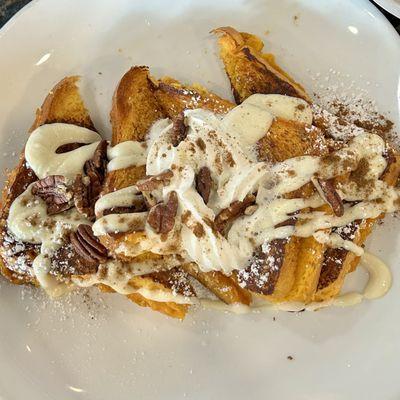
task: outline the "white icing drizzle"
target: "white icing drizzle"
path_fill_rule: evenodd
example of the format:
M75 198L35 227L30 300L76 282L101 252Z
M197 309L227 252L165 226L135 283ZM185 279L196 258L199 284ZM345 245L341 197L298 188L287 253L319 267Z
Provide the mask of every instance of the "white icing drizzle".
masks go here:
M148 299L160 302L172 302L180 304L192 304L197 300L177 293L172 290L152 290L145 287L136 287L132 281L133 277L156 271L161 268L159 261L153 261L125 263L116 260L112 260L101 265L98 272L89 276L72 278L74 284L81 287L90 287L99 284L104 284L110 287L118 293L125 295L136 293L140 294ZM175 258L169 258L168 263L168 267L173 268L181 264Z
M112 147L108 148L107 154L109 161L107 169L109 172L120 169L127 168L131 166L138 166L146 164L147 150L147 146L146 142L129 141L125 141L118 144Z
M95 207L95 212L96 216L100 216L103 211L111 209L117 207L127 207L144 198L135 186L131 186L112 192L108 193L100 197L100 199L96 202Z
M363 294L366 299L374 299L382 297L387 293L391 286L392 282L392 275L387 265L380 259L374 255L369 253L365 252L361 259L361 265L368 271L369 275L369 280L364 290Z
M269 111L273 116L289 120L292 120L311 125L313 120L313 115L312 110L306 101L296 98L278 94L262 95L264 94L255 94L246 99L244 103L254 105L262 109Z
M349 241L342 240L337 234L328 235L322 231L335 227L342 227L358 219L375 218L383 212L391 212L397 209L398 191L379 179L387 164L384 157L385 143L379 136L367 133L358 135L326 163L317 156L305 156L293 158L273 165L257 161L256 149L257 141L267 133L275 117L289 118L300 123L312 123L312 113L308 104L302 100L280 95L264 95L258 94L250 97L223 117L206 110L186 110L185 115L188 136L175 147L171 145L172 125L169 120L160 120L153 126L149 135L146 171L147 175L156 175L168 169L173 170L173 177L168 185L152 193L157 201L164 201L171 191L176 191L179 204L174 230L165 238L155 234L149 224L145 226L145 237L135 245L122 246L119 250L126 255L135 256L147 249L160 254L170 254L172 242L175 251L183 255L187 261L195 262L202 271L221 271L227 274L247 266L256 247L268 245L269 241L294 235L302 237L314 236L328 245L335 247L343 247L361 256L362 249ZM317 194L309 198L286 199L283 195L298 189L315 178L329 179L355 170L362 159L367 159L369 167L367 178L374 180L374 186L367 191L359 188L352 182L342 184L338 190L343 200L360 201L354 205L346 205L343 216L339 217L312 209L322 206L327 200ZM214 230L207 221L213 221L218 213L235 201L242 201L248 194L257 192L255 211L250 215L244 215L234 221L226 238ZM206 205L195 187L196 175L203 166L210 168L213 185L209 201ZM107 222L107 229L95 226L96 236L107 232L125 232L129 230L128 224L119 224L115 216L109 215L101 219ZM312 211L297 214L302 223L291 226L275 227L289 218L292 213L308 208ZM196 236L193 227L200 225L204 234Z
M27 162L38 177L40 179L50 175L62 175L68 178L72 178L81 172L85 161L91 158L101 138L99 134L88 129L74 125L62 123L54 123L40 126L30 134L25 149L25 157ZM88 144L66 153L58 154L55 151L62 145L71 143L86 143Z
M97 236L101 236L110 233L114 233L127 232L129 231L144 232L148 213L146 212L139 213L132 213L110 214L103 217L97 220L92 226L94 234Z
M55 297L59 296L68 290L68 285L58 280L54 275L50 274L51 268L51 255L63 245L63 239L66 233L76 229L79 224L91 224L88 220L74 208L59 214L48 215L46 203L40 198L33 196L31 192L33 184L31 184L22 194L15 199L10 208L7 223L8 228L15 237L24 242L36 244L41 244L41 248L40 253L33 262L33 270L38 281L50 296Z
M321 302L313 302L308 304L304 304L299 302L291 302L273 303L263 300L260 296L255 300L251 306L236 303L228 305L218 300L200 299L200 304L207 308L212 308L237 314L241 314L268 309L269 310L275 310L297 312L304 311L316 311L323 308L330 307L349 307L359 304L365 299L371 300L383 297L387 293L391 286L392 278L391 272L385 263L377 257L365 251L361 258L360 265L366 269L369 275L367 284L362 292L350 292L342 294L335 298Z
M294 158L272 165L257 161L256 142L266 134L277 117L312 125L312 110L303 100L280 95L254 95L222 117L205 110L186 110L187 137L175 147L171 146L172 123L168 119L157 121L151 129L146 143L127 141L108 149L108 171L146 164L147 175L156 175L170 168L174 173L169 185L151 193L157 201L164 201L171 191L177 192L179 204L174 230L161 239L146 222L148 212L102 215L105 210L120 207L128 207L143 198L134 185L105 195L95 205L96 216L101 216L92 227L96 236L121 232L140 232L136 246L121 244L117 252L132 256L148 251L164 255L179 254L187 261L196 262L202 271L222 271L226 274L245 267L257 246L267 246L271 240L295 235L302 237L314 236L317 240L332 247L341 247L363 257L361 262L368 270L371 279L362 293L349 293L325 302L305 305L299 303L253 304L251 308L269 307L290 310L313 310L330 305L347 306L384 295L391 285L391 274L383 262L371 255L363 252L362 248L334 233L330 235L325 229L344 226L355 220L378 217L382 212L391 212L398 209L399 192L379 179L387 164L384 157L385 143L378 135L360 133L344 148L336 152L336 160L326 164L318 157L306 156ZM31 194L31 186L12 203L8 219L8 228L19 241L41 244L41 254L33 261L33 270L39 282L50 295L57 296L70 289L70 285L60 281L51 274L51 256L62 244L65 233L75 229L82 223L90 223L73 208L61 214L47 215L45 202ZM85 161L91 158L101 138L94 131L66 124L49 124L36 129L29 138L25 151L27 161L39 178L59 174L71 179L81 172ZM194 304L196 300L170 292L135 287L130 281L134 276L152 272L161 267L153 262L127 264L113 260L102 266L98 273L85 278L73 278L73 283L79 286L90 286L103 283L122 294L138 293L155 301L171 301L182 304ZM324 204L326 198L316 194L309 198L284 199L284 195L301 187L316 177L328 179L356 169L359 161L366 158L369 166L366 178L374 181L373 188L358 188L353 181L342 184L338 190L342 199L359 202L352 206L346 205L343 216L339 217L313 210ZM235 220L227 236L223 236L211 228L208 220L213 221L218 213L235 201L242 201L247 195L257 192L255 212ZM210 169L213 183L210 199L206 205L195 187L196 174L204 165ZM297 215L303 223L275 228L293 213L307 208L311 210ZM66 143L88 143L75 150L61 154L56 153L57 148ZM241 313L250 308L243 305L234 305L229 308ZM192 228L200 224L204 233L200 238ZM167 264L171 268L182 263L182 259ZM202 301L224 308L221 303Z
M72 289L72 285L71 285L66 282L59 280L55 276L51 274L51 264L50 259L42 254L39 254L34 260L32 265L34 273L40 285L50 297L55 298L59 297L64 295Z
M64 245L64 238L70 232L76 230L80 224L92 224L83 216L74 207L62 213L51 215L47 215L47 204L40 198L31 194L33 183L21 194L15 199L10 208L7 223L8 228L15 238L25 243L41 244L39 255L33 260L32 269L39 283L50 296L57 297L70 290L70 284L62 281L53 274L51 258L56 251ZM55 123L40 126L30 134L25 149L25 155L27 162L39 179L52 175L63 175L70 183L79 174L83 172L84 163L92 157L101 139L100 135L95 132L85 128L69 124ZM87 144L74 150L59 154L55 152L60 146L71 143Z
M360 246L357 245L351 241L343 239L339 234L333 233L329 234L328 232L324 231L317 231L313 236L317 241L323 244L327 244L330 248L344 248L344 249L352 252L358 256L362 256L364 253L364 249Z

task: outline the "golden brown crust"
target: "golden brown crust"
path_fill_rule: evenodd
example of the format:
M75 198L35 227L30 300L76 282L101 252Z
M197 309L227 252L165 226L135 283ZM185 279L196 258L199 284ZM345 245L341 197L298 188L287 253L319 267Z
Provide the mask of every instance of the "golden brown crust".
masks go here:
M326 140L322 132L317 128L310 129L306 124L294 121L291 121L280 118L276 118L272 124L267 134L258 142L259 148L259 159L274 162L278 162L283 161L289 158L306 155L320 156L326 154L328 150Z
M191 263L181 266L185 271L195 278L218 297L222 301L227 304L241 303L247 305L251 304L251 297L250 293L239 286L234 279L216 271L206 272L201 272L195 263Z
M113 100L113 107L111 113L111 121L113 129L113 144L126 140L143 140L150 127L155 120L164 117L174 118L184 110L190 108L203 107L213 111L225 113L235 105L215 95L198 85L187 87L170 78L164 78L158 81L150 77L147 67L133 67L125 74L117 88ZM215 279L211 281L210 276L193 267L186 271L201 282L219 297L223 297L226 302L236 303L240 302L249 303L249 295L230 278L226 277L219 273L215 273ZM114 171L108 174L104 191L105 193L131 185L144 176L144 167L130 167L124 170ZM131 232L126 234L108 235L102 237L101 241L109 250L114 251L122 244L128 247L137 243L143 238L144 232ZM138 300L141 305L149 306L163 313L163 305L135 295L129 297L134 301ZM173 314L181 309L180 319L188 307L181 305L173 305ZM161 259L163 258L150 252L140 256L146 259ZM138 261L137 256L133 259L119 254L118 257L127 261ZM165 305L165 313L170 315L170 305ZM133 281L137 283L144 277L135 277ZM226 290L223 295L221 289Z
M159 80L152 79L155 95L165 115L171 118L175 118L185 109L203 108L217 113L224 114L234 107L235 105L229 101L222 98L210 92L199 84L195 84L190 86L184 85L169 77L165 77Z
M156 98L153 93L153 88L149 76L148 68L144 66L137 66L131 68L121 79L114 93L110 116L113 134L112 141L113 145L128 140L133 140L142 141L153 123L157 120L164 117Z

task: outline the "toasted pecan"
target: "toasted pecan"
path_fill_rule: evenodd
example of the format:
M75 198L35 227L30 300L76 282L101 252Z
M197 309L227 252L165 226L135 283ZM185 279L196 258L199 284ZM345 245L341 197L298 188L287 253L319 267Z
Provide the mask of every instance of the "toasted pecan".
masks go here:
M342 200L340 196L336 190L332 180L327 180L319 178L315 178L317 179L313 179L313 183L323 199L330 205L334 214L339 217L344 214L344 206Z
M70 235L70 240L77 254L89 262L94 263L103 263L107 261L108 255L107 250L100 242L94 234L92 229L90 225L80 224L76 232L72 232Z
M72 199L73 197L71 189L67 186L65 177L60 175L51 175L35 182L32 186L31 190L32 194L41 198L44 200L47 206L47 213L50 215L60 213L71 208L73 204Z
M166 170L157 175L148 176L144 179L140 180L136 183L136 186L140 191L145 192L149 192L163 186L167 185L170 181L173 176L173 172L169 169Z
M214 225L217 230L221 233L223 233L233 220L244 214L247 208L255 203L255 197L253 194L249 194L241 201L235 201L230 204L230 206L222 210L216 217L214 221Z
M171 137L172 141L172 145L176 147L182 141L186 138L187 134L187 127L185 123L185 119L183 111L177 115L177 117L173 119L172 133Z
M177 213L178 205L178 200L176 192L172 191L169 195L166 203L160 203L156 205L150 210L147 221L152 228L159 234L165 234L171 231L175 224L175 218Z
M205 204L207 204L209 200L210 192L211 194L212 181L210 169L207 167L202 167L196 176L196 189L203 199Z

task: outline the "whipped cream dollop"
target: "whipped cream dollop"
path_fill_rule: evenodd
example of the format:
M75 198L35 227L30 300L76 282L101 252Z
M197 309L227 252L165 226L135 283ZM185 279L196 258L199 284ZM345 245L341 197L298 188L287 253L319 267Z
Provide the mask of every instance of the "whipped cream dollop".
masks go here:
M25 157L28 164L40 180L50 175L62 175L68 178L74 177L82 171L85 162L92 157L95 150L101 139L99 134L86 128L70 124L62 123L54 123L40 126L30 134L25 149ZM80 143L82 146L71 151L60 153L56 153L60 147L72 143Z

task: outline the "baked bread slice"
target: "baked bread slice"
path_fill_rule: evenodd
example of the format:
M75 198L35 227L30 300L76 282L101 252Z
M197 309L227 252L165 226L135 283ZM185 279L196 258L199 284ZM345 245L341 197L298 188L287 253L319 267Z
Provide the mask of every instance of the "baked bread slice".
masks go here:
M153 123L165 116L154 95L147 67L132 67L121 79L115 91L110 116L112 128L112 146L129 140L143 141ZM173 290L180 294L194 294L189 282L183 271L178 272L176 267L174 270L168 271L156 272L149 275L139 275L132 278L130 285L139 288L162 291L171 296ZM143 231L133 231L125 233L102 235L99 240L117 257L130 262L148 261L150 259L157 260L161 265L166 262L162 256L149 252L137 257L124 256L115 251L123 244L127 246L140 240ZM133 185L145 176L145 166L129 166L129 167L107 172L103 195ZM155 310L176 318L184 318L189 306L185 304L178 304L172 301L159 302L148 299L137 292L126 296L139 305L150 307Z
M0 213L0 268L3 275L12 282L16 284L32 283L37 285L37 281L32 271L32 262L39 252L39 246L19 242L14 239L7 230L7 220L11 204L32 183L38 179L33 171L26 163L24 152L22 153L18 164L10 173L2 193L2 199ZM80 77L72 76L65 78L55 85L49 93L41 106L37 111L35 120L29 132L33 131L41 125L52 123L63 123L72 124L95 130L93 123L80 95L77 84Z
M303 87L292 78L284 71L279 66L275 61L274 55L269 53L262 53L264 45L262 41L257 36L243 32L239 32L231 27L221 27L212 31L220 36L219 41L220 51L220 55L225 67L226 72L231 83L232 91L235 99L238 104L242 102L252 94L256 93L275 94L281 94L301 98L310 103L310 99Z
M112 145L128 140L143 141L153 123L158 119L167 117L173 119L177 117L184 109L201 107L205 107L211 110L225 112L234 105L229 102L209 93L199 86L185 87L169 78L158 81L149 77L148 67L133 67L124 75L115 91L111 113L111 122L113 130ZM191 292L190 284L182 285L186 273L197 280L223 301L228 304L237 303L250 304L251 296L232 279L218 272L205 273L199 270L192 264L184 264L179 268L175 268L171 271L165 271L148 275L135 277L131 283L136 286L141 284L155 286L157 290L164 290L168 295L172 290L179 294ZM116 257L127 262L141 262L151 260L157 260L161 265L165 264L168 269L168 258L149 252L142 254L138 257L130 257L118 252L119 248L133 246L143 239L144 232L140 230L123 233L101 236L100 240ZM145 176L144 166L132 166L127 168L108 172L103 195L132 185ZM170 302L162 303L149 300L138 294L127 296L139 304L146 305L175 317L183 318L189 306ZM175 290L179 283L174 281L175 275L179 281L181 290ZM158 280L160 275L164 277L163 281ZM163 288L162 283L168 283ZM176 275L178 269L180 273Z
M72 263L85 264L85 257L100 251L102 260L96 264L96 273L85 273L85 268L65 277L82 286L96 285L103 291L119 291L136 303L176 318L184 318L189 307L193 303L200 283L226 304L249 304L257 295L271 302L307 302L328 300L338 295L346 275L356 268L360 257L342 248L330 248L312 236L304 238L292 236L282 239L274 239L254 252L250 266L231 275L216 271L204 272L194 263L187 263L179 252L173 252L174 244L162 255L143 245L144 251L136 251L153 235L143 224L131 224L128 229L117 230L111 222L111 229L97 239L89 227L71 234L58 252L60 271L55 271L57 278L64 278L61 265ZM111 113L112 147L131 140L136 147L145 141L157 121L168 118L173 122L173 129L185 129L185 110L201 108L223 116L235 107L233 103L216 95L199 85L183 85L169 76L158 80L149 75L148 67L132 67L124 76L115 91ZM255 36L226 27L215 30L220 36L221 55L237 102L241 103L254 94L270 94L296 97L297 110L303 110L311 101L304 89L276 64L273 55L262 53L263 43ZM40 245L31 245L14 240L7 228L7 220L12 202L32 183L38 179L27 164L23 153L20 163L10 174L0 210L0 272L14 283L39 283L32 272L32 261L40 252ZM259 160L282 166L285 160L295 157L310 155L328 160L332 142L321 130L311 124L311 111L307 107L310 123L299 122L275 116L267 133L257 143ZM126 188L138 188L138 203L120 205L99 209L97 219L111 213L120 224L126 223L125 214L146 214L146 220L157 235L161 233L149 221L149 216L158 206L166 207L165 199L142 185L155 177L146 177L145 166L137 164L108 170L104 181L97 176L100 172L96 171L96 191L102 186L102 195L107 196ZM76 86L77 77L70 77L63 80L52 90L39 110L31 131L44 124L62 122L95 129ZM285 199L304 199L318 197L318 204L327 203L316 209L300 209L299 214L284 214L286 220L271 228L294 226L298 229L311 214L306 213L338 214L321 185L334 197L339 196L336 189L358 171L354 171L346 175L336 177L329 182L315 183L316 175L300 189L285 195ZM251 215L261 205L251 190L242 201L235 201L219 213L214 220L202 220L217 238L228 234L230 222ZM361 247L377 219L354 221L346 227L332 230L343 238L350 241ZM389 185L395 185L400 172L400 161L394 152L389 151L387 168L381 178ZM112 280L114 273L125 275L130 268L140 268L148 263L151 272L130 276L125 287L119 290ZM195 179L190 183L207 205L197 181L201 161L195 166ZM173 135L168 143L172 152L187 135L184 131L175 145ZM98 161L105 164L106 143L101 140L103 158ZM85 204L87 208L93 206L98 197L92 197L93 204ZM84 168L85 175L80 179L91 178ZM178 215L185 228L184 215ZM175 164L170 165L171 170L179 170ZM159 224L163 223L164 215L160 215ZM187 167L184 161L179 171ZM320 197L315 196L319 185ZM95 163L96 154L89 161ZM107 251L113 260L107 260ZM172 220L177 214L176 206ZM195 142L201 151L200 142ZM77 194L74 184L73 195ZM82 143L72 143L78 147Z
M259 255L270 262L264 262L256 257L254 262L244 274L238 274L246 277L247 282L243 282L249 289L267 296L270 301L278 302L287 301L298 301L307 302L311 301L318 282L325 245L319 243L313 238L303 238L292 237L288 239L277 239L270 243L268 254ZM269 94L282 94L301 98L310 103L310 99L303 87L277 65L273 55L262 53L263 45L262 41L254 35L237 31L229 26L212 31L219 35L220 56L225 66L226 72L229 78L235 99L239 103L256 93ZM267 135L260 140L259 145L260 159L274 162L280 162L293 157L308 155L322 156L328 152L329 144L321 131L317 128L281 119L273 123ZM303 189L302 196L308 197L315 192L311 184ZM329 212L329 206L323 206L322 210Z
M345 275L354 270L360 259L354 253L341 248L329 248L312 237L297 239L292 237L289 242L295 240L298 245L279 253L285 255L280 271L280 277L277 282L281 279L285 282L283 296L279 290L268 298L272 301L296 301L304 303L328 300L338 295L344 282ZM254 35L237 31L229 26L212 31L219 34L220 55L231 83L233 95L239 104L251 95L257 93L276 93L299 97L311 102L303 87L278 66L273 55L262 53L264 45L260 39ZM326 154L330 144L330 139L325 137L317 127L306 127L305 132L297 137L281 123L272 125L269 134L260 141L260 156L277 162L296 156L310 154L320 156ZM337 231L343 239L351 239L357 246L362 246L376 221L369 219L362 221L357 221ZM394 185L399 175L398 159L394 154L382 179L390 185ZM332 212L329 206L325 205L315 211ZM305 188L307 197L314 188ZM268 143L272 136L273 145ZM296 258L291 252L296 251ZM347 180L343 176L340 181Z
M321 266L321 272L315 294L312 299L319 302L335 298L339 294L344 282L346 275L356 269L360 261L360 257L356 256L354 253L342 248L337 249L333 248L327 248ZM358 246L363 247L365 242L372 230L374 226L381 219L385 217L382 215L378 218L371 218L359 221L355 221L337 232L343 239L350 240ZM400 173L400 156L393 154L388 160L388 165L385 172L380 179L387 183L390 186L396 186Z

